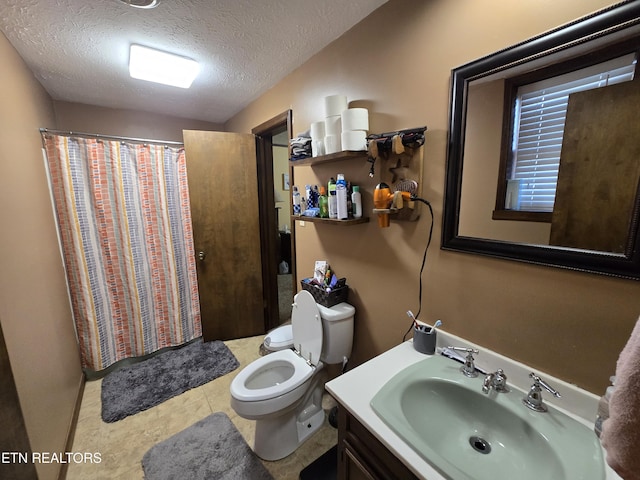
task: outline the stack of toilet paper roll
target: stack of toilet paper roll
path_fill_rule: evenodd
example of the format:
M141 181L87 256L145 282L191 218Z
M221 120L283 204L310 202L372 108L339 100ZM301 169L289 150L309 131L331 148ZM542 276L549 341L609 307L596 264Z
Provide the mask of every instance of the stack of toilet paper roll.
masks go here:
M312 156L315 157L323 155L326 153L325 146L325 121L319 121L311 123L310 130L312 152Z
M324 146L326 154L336 153L343 150L341 138L342 128L341 115L347 108L347 98L343 95L332 95L324 98L325 122L324 120L325 128Z
M330 154L345 150L350 150L359 151L367 149L366 137L369 126L368 110L365 108L348 108L347 98L343 95L332 95L324 98L325 119L324 122L324 140L323 145L325 154ZM314 137L314 129L319 136L322 132L320 122L312 123L312 138L314 138L313 144L317 144Z
M341 114L342 131L341 136L341 145L343 150L358 151L367 150L367 143L366 138L369 127L368 109L364 108L350 108L345 110Z

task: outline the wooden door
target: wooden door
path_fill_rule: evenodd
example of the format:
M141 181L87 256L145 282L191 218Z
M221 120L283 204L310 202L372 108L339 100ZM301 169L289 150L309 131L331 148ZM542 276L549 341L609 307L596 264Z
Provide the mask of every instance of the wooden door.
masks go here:
M640 79L632 81L577 93L570 94L567 112L549 244L605 252L631 254L635 235L633 219L638 201L640 176L640 145L638 138L640 131Z
M0 470L3 478L18 480L30 480L37 479L37 473L34 464L31 460L31 449L22 413L6 346L1 326L0 327L0 424L2 428L0 432L0 448L2 452L13 452L8 457L8 462L4 462Z
M255 136L250 134L184 130L183 134L185 147L195 250L203 332L204 341L231 339L263 334L265 330L265 311L263 295Z

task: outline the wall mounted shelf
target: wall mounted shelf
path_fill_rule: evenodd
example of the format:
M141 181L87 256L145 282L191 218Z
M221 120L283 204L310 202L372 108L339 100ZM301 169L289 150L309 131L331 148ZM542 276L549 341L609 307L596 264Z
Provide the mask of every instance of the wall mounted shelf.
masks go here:
M353 159L361 159L366 160L367 156L367 151L343 151L321 156L313 157L288 162L291 167L304 166L313 166L328 163ZM369 217L354 218L343 220L315 217L311 217L291 215L292 222L299 221L345 226L350 226L369 222Z
M348 159L359 158L367 159L367 152L363 151L342 151L322 156L311 157L299 160L289 161L289 164L294 167L299 166L310 166L339 161L350 160Z
M344 226L349 226L357 224L368 223L369 221L369 217L354 218L345 220L332 219L328 218L312 217L293 215L291 217L292 221L300 221L316 223L321 223Z

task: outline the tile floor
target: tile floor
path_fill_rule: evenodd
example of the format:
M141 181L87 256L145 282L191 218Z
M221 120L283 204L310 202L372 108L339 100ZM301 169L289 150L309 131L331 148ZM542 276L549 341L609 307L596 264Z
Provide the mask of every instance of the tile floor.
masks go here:
M115 480L119 479L134 480L144 478L141 462L142 457L152 446L189 426L212 413L221 411L227 414L251 447L253 443L254 422L238 417L230 406L229 386L235 375L246 365L257 358L262 337L253 337L225 342L241 364L239 368L202 386L184 393L148 410L113 423L104 423L101 418L101 380L86 383L72 449L73 452L98 452L102 455L100 464L69 464L66 480ZM326 422L324 426L291 455L279 461L264 463L275 479L289 480L298 479L301 470L337 443L337 431ZM325 395L323 402L327 411L335 404L329 395Z

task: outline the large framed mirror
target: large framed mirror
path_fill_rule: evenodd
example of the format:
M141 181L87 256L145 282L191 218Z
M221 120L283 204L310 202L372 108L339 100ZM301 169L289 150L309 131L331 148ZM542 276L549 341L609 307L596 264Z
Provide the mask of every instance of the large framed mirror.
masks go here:
M640 276L640 73L636 68L640 45L640 0L621 3L452 70L450 118L442 239L441 249L470 253L638 280ZM550 134L546 120L554 117L555 131ZM560 95L552 92L563 92L562 107L558 109L555 104Z

